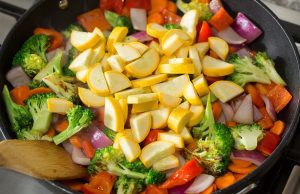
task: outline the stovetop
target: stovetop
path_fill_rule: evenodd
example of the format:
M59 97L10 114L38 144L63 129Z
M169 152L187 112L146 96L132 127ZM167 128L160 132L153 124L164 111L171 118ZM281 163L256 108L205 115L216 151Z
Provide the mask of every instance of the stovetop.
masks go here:
M259 182L256 188L249 192L251 194L296 194L300 193L300 167L298 162L300 161L300 128L296 133L286 155L281 158L276 164ZM42 181L0 168L0 193L11 194L55 194L66 194L66 193ZM298 41L297 46L300 52L300 12L294 11L289 8L294 8L300 4L300 0L263 0L267 5L280 19L285 20L283 23L290 32L296 39ZM4 40L9 31L16 22L15 18L4 14L0 13L0 45ZM2 0L2 1L27 9L31 7L36 0ZM284 4L291 7L285 8L278 6ZM296 151L298 147L299 151ZM293 4L294 2L298 4Z

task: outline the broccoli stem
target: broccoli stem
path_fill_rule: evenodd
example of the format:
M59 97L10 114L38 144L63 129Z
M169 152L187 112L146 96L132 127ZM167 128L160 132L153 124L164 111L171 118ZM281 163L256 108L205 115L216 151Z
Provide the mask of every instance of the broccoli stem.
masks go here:
M131 171L128 169L122 166L122 168L121 168L116 165L112 163L111 163L106 167L108 167L108 171L109 171L114 174L119 175L117 176L125 175L131 178L143 179L147 178L145 177L147 176L141 173Z

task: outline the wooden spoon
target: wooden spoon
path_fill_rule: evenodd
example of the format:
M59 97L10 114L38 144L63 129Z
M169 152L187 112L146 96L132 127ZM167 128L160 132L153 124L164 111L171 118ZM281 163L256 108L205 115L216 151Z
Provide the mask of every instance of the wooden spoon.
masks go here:
M70 155L63 148L52 143L47 141L36 141L14 140L7 140L0 142L0 167L5 167L36 178L47 180L67 180L81 178L85 177L88 174L85 168L79 165L73 163Z

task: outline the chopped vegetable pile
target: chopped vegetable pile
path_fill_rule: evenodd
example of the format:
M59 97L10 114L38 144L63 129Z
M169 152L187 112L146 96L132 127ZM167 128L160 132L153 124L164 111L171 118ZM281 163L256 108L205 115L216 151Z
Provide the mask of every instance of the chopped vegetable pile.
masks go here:
M264 32L242 13L238 13L235 18L226 11L219 0L193 0L189 3L179 0L175 3L168 0L102 0L99 7L77 17L78 24L71 24L62 32L46 28L37 28L15 55L12 61L13 68L7 73L7 79L14 88L9 91L8 86L4 86L2 94L11 126L18 139L52 141L58 146L62 145L70 154L74 162L87 167L91 179L64 182L72 189L88 194L130 194L141 193L145 194L186 193L208 194L225 188L242 179L258 167L276 148L285 129L285 123L277 118L277 114L285 108L293 97L286 88L286 82L276 70L277 66L266 51L255 51L247 46ZM178 10L184 13L178 16Z

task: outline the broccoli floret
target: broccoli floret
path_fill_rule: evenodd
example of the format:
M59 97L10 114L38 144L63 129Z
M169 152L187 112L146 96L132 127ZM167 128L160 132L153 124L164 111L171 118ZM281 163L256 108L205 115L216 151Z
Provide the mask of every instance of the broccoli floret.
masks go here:
M274 63L270 57L268 56L266 52L258 52L255 57L256 65L260 68L267 74L271 81L272 81L277 84L284 85L286 85L285 81L284 81L278 73L275 68Z
M144 185L155 184L159 184L165 180L165 174L161 172L156 171L151 168L149 169L144 166L141 161L137 160L133 162L128 162L125 157L123 153L119 150L115 149L111 146L110 146L97 150L95 154L88 167L89 173L94 174L100 171L104 170L109 172L118 176L126 175L129 178L137 179L142 181Z
M226 171L229 162L232 146L233 148L234 141L229 129L224 125L219 123L215 123L213 115L210 97L210 93L208 96L206 108L204 117L200 124L200 127L194 127L192 132L194 137L198 139L197 144L197 149L191 152L187 150L187 154L197 158L199 161L205 168L208 173L215 175L219 175Z
M18 139L25 140L43 140L52 142L52 137L51 137L47 135L41 135L41 134L36 132L29 129L24 129L22 130L17 132L16 134Z
M240 150L252 150L256 149L258 143L263 137L263 130L257 123L249 125L244 124L238 125L234 127L231 128L231 133L234 139L235 143L234 145L235 149Z
M103 129L103 133L111 140L114 141L115 137L116 137L117 132L114 131L106 127Z
M43 82L44 81L40 82L36 80L31 80L33 81L29 84L29 88L32 89L38 88L41 87L49 87Z
M49 93L45 93L47 94L37 94L33 95L25 101L32 116L33 120L33 125L31 129L33 131L38 133L43 134L49 129L51 123L52 117L52 113L48 111L47 101L49 98L53 98L56 97L55 94Z
M27 107L19 105L14 102L11 97L8 89L6 85L5 85L2 92L2 96L6 107L7 112L11 125L13 131L16 132L17 132L23 129L31 128L33 121L32 116L29 111Z
M70 50L69 48L68 54L68 58L67 62L63 67L63 75L73 77L75 77L76 73L69 69L69 67L70 65L75 58L79 55L79 51L74 47L73 46Z
M61 32L65 39L69 39L73 30L78 31L83 31L83 28L81 26L73 24L70 24L65 30Z
M249 82L257 82L267 84L271 84L270 80L263 70L262 70L253 64L252 59L248 57L240 58L238 55L235 54L231 55L228 62L234 65L234 73L230 75L228 79L243 87L245 85Z
M176 24L165 24L164 27L169 30L174 29L182 29L182 27L180 25Z
M56 54L49 62L46 66L46 67L41 70L33 79L37 81L42 82L42 79L48 75L53 73L56 72L59 74L62 74L62 69L61 64L63 53L60 49Z
M43 78L42 80L48 87L54 91L59 98L63 98L69 100L73 102L77 101L78 97L77 90L77 86L73 83L75 82L75 78L71 77L63 76L55 72Z
M121 175L123 176L118 177L116 182L115 183L114 187L116 194L135 194L139 193L143 190L144 184L142 180L140 179L136 179L130 178L125 175Z
M67 117L69 125L68 125L67 129L57 135L53 137L53 140L55 144L59 144L66 140L83 129L83 128L88 127L93 119L94 116L91 110L83 107L79 105L78 105L73 108L67 113Z
M123 27L127 27L130 33L131 32L133 31L133 28L130 18L129 18L125 16L121 16L116 13L106 10L104 14L106 19L111 26L114 27L120 26Z
M177 0L176 4L179 10L183 12L184 13L188 12L190 10L194 9L198 10L200 18L199 16L199 19L202 21L209 21L213 15L213 14L209 7L208 3L202 3L197 0L193 0L188 3L186 3L182 0Z
M49 46L49 37L45 35L33 35L26 41L24 43L21 48L16 54L13 59L13 60L12 64L15 66L20 65L28 75L28 76L32 77L36 75L40 70L46 66L47 59L46 58L46 51Z

